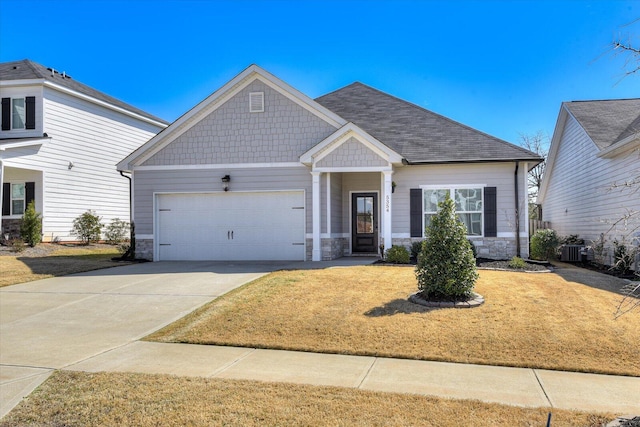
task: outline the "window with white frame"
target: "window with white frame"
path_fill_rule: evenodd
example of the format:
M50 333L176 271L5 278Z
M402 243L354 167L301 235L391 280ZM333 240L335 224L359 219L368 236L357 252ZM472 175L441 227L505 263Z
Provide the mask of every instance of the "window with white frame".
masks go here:
M26 202L26 198L25 183L11 183L11 196L10 194L11 201L11 215L23 215L25 210Z
M26 115L25 98L11 98L11 129L25 129Z
M424 225L425 229L430 223L432 217L438 212L438 204L446 199L447 194L451 197L455 204L455 210L458 217L467 228L467 235L474 236L482 236L483 212L483 188L479 187L445 187L441 188L423 188L423 203Z

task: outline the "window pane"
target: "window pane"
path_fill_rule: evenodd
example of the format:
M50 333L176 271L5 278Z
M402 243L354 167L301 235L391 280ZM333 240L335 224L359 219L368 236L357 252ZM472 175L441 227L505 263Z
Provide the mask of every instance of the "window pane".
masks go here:
M12 129L24 129L25 125L25 120L26 116L25 109L25 102L24 98L19 98L15 99L12 99Z
M479 213L464 213L462 214L458 214L458 217L462 223L466 226L467 230L467 235L481 235L482 229L481 224L482 226L482 215Z
M22 215L24 212L24 200L13 200L12 203L12 215Z
M363 233L368 234L373 233L374 228L373 219L373 197L356 197L357 211L356 213L357 217L357 222L356 229L357 233Z
M25 193L25 186L24 182L19 184L12 184L11 189L12 187L12 199L24 199Z
M473 188L475 189L456 189L454 193L455 201L455 207L457 211L482 211L482 189Z
M424 192L424 212L437 212L439 203L445 200L447 194L449 194L449 190L443 189L425 189Z

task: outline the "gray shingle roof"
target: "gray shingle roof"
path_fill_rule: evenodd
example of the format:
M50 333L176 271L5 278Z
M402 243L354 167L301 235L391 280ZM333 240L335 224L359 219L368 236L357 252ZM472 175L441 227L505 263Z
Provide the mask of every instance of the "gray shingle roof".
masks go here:
M352 122L401 155L411 163L431 163L509 160L540 161L539 156L532 152L494 137L408 102L372 88L356 81L355 83L316 99L317 102L347 120Z
M602 100L565 102L564 105L580 124L600 150L604 149L634 134L640 133L640 98L634 99Z
M26 59L25 60L2 63L0 63L0 81L20 80L29 79L43 79L80 93L111 104L152 120L167 124L165 120L159 118L119 100L94 89L68 76L64 77L60 72L52 70L30 60Z

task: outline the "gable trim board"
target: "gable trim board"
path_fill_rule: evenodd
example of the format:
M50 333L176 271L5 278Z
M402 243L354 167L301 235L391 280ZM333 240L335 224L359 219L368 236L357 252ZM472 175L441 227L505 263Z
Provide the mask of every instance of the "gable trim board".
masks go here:
M277 219L278 214L260 211L250 198L264 192L271 194L297 188L303 193L304 224L300 234L304 240L304 259L317 261L351 254L353 236L351 195L358 192L376 194L378 201L376 229L380 246L407 245L423 236L422 226L410 225L410 217L418 215L409 207L410 189L425 186L454 186L471 182L481 182L482 189L497 188L493 218L498 226L487 225L481 236L471 236L478 246L497 256L511 257L515 233L510 231L501 216L514 215L514 183L521 188L521 195L525 195L526 169L540 159L534 154L522 149L513 150L514 158L481 158L477 161L438 158L421 164L411 163L399 152L359 123L348 121L256 66L251 66L224 85L134 152L118 163L118 170L131 172L134 177L134 214L141 242L137 246L141 256L154 259L166 259L165 247L160 248L163 226L159 224L158 200L164 202L169 197L160 195L192 193L204 200L188 202L208 204L204 199L210 199L211 220L214 225L216 210L225 209L224 204L216 205L213 200L223 200L224 194L233 194L255 208L255 214ZM264 97L265 112L250 113L250 94L265 88ZM476 131L485 145L488 139L501 147L506 143L467 127L463 130L469 141ZM487 194L483 220L491 222L491 195ZM230 174L231 180L228 193L222 192L221 177ZM208 224L185 213L185 223L198 223L202 229ZM429 159L428 149L416 158ZM445 126L461 126L455 122L444 120ZM376 108L368 110L372 114L385 114ZM210 257L218 257L218 252L208 249ZM522 166L515 176L512 165ZM282 109L270 110L277 101ZM526 210L519 213L523 222L526 217ZM292 152L299 161L290 161ZM420 207L419 216L421 225L423 213ZM423 109L414 105L411 111Z

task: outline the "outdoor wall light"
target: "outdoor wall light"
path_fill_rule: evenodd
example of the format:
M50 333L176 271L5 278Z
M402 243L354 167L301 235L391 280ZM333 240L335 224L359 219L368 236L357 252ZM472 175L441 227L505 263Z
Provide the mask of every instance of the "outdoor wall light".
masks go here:
M70 170L74 167L74 163L70 161L68 164L68 170Z
M223 189L225 192L229 190L230 175L226 175L220 180L222 181Z

